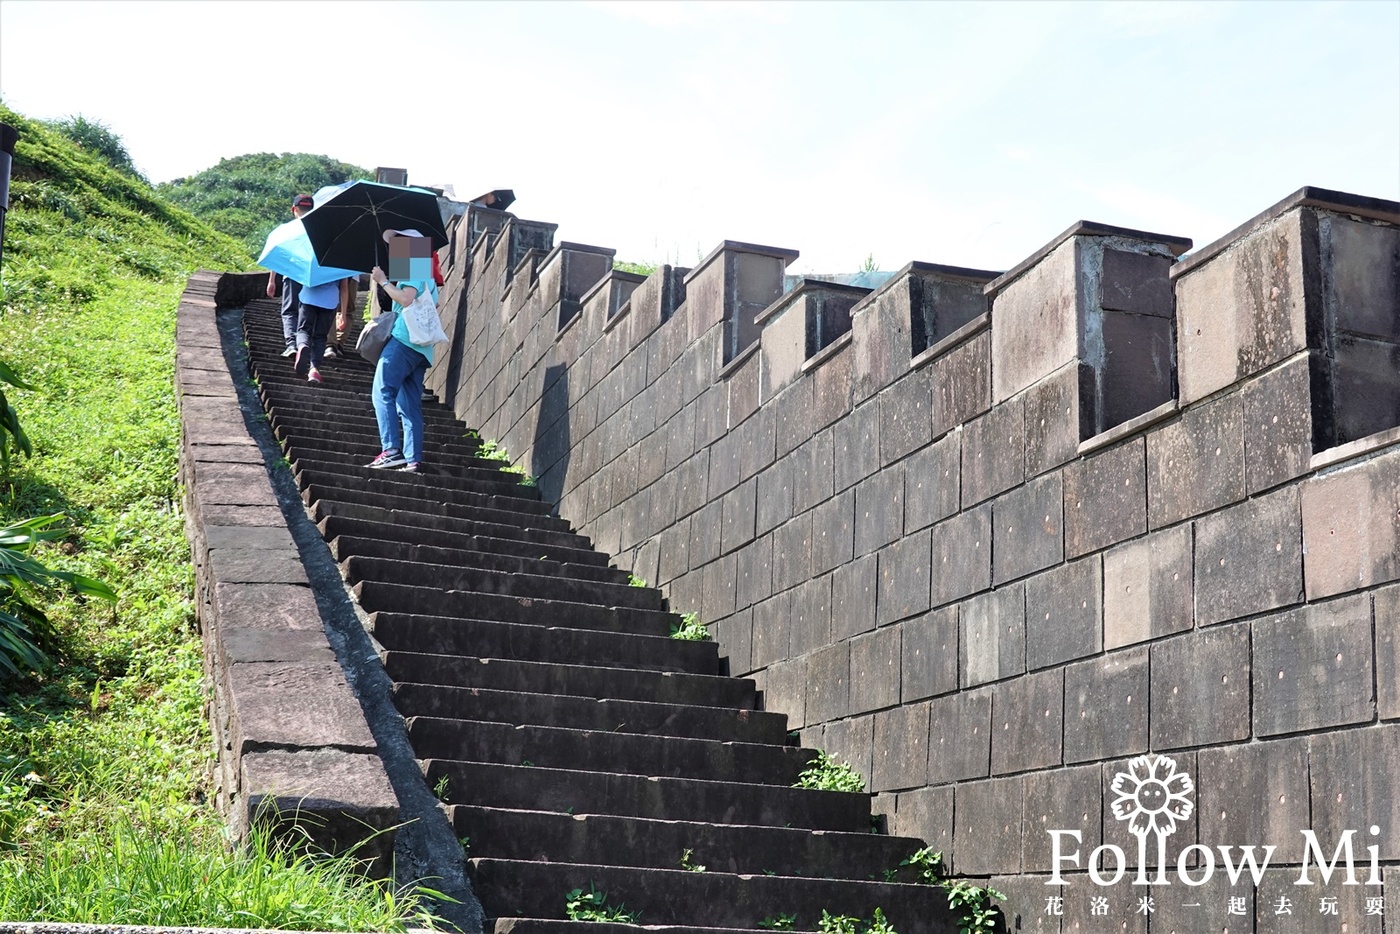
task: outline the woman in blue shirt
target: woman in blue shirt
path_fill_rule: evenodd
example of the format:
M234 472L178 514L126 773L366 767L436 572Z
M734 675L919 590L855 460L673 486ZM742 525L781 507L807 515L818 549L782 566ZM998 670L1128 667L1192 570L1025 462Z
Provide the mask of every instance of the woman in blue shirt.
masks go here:
M404 471L415 472L421 470L424 427L422 412L422 392L425 373L433 361L433 346L412 343L403 315L399 314L377 364L371 394L379 429L382 451L368 466L372 468L401 467ZM431 273L431 242L415 230L385 232L389 246L390 268L396 275L392 282L380 267L375 266L370 276L393 302L393 313L399 313L427 288L436 303L438 289Z

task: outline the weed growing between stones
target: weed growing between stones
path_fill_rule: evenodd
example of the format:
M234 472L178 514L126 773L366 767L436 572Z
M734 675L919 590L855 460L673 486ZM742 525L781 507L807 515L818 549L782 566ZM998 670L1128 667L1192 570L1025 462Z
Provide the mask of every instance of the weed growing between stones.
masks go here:
M824 909L818 924L818 931L822 934L897 934L896 930L890 925L884 916L882 909L877 907L874 911L871 919L863 920L853 916L831 915Z
M648 582L644 579L629 573L628 585L632 587L644 588L649 586Z
M465 436L479 442L480 446L475 456L481 458L500 462L500 471L516 474L520 478L517 482L524 486L537 486L538 480L527 472L523 465L514 464L510 455L497 441L482 439L479 433L474 429L468 429Z
M982 934L996 930L999 911L992 903L992 899L1005 900L1006 895L988 887L980 887L966 880L953 880L946 878L941 851L935 851L929 846L917 851L900 863L900 867L911 867L917 875L916 881L920 884L941 886L947 890L950 908L961 915L959 922L959 934Z
M818 755L805 770L800 773L798 782L792 787L810 789L862 793L866 790L865 781L851 766L836 759L823 751L818 751Z
M680 867L688 871L702 873L707 871L706 866L698 864L694 861L694 850L687 848L683 850L680 862Z
M697 613L693 612L682 615L681 624L670 626L670 638L689 641L707 641L711 638L708 630L700 621Z
M792 930L796 923L796 914L789 914L779 913L778 915L766 917L758 923L760 928L775 930Z
M582 888L573 890L566 895L566 914L570 920L612 923L637 924L641 913L627 911L624 905L611 906L607 904L607 894L598 890L591 881L587 893Z

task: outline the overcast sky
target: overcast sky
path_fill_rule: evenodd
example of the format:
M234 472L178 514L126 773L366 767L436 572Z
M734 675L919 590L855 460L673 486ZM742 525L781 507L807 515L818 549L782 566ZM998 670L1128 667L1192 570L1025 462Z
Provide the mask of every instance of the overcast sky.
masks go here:
M854 272L870 254L884 270L915 260L997 269L1011 266L1080 218L1210 241L1306 183L1400 201L1400 0L1349 2L1050 3L684 3L676 2L468 3L79 3L0 0L0 97L30 118L84 114L122 135L135 162L155 182L193 174L226 157L259 151L319 153L366 167L407 166L411 183L452 183L463 196L502 186L516 190L515 214L559 224L558 239L615 247L621 260L690 264L724 238L800 249L793 271Z

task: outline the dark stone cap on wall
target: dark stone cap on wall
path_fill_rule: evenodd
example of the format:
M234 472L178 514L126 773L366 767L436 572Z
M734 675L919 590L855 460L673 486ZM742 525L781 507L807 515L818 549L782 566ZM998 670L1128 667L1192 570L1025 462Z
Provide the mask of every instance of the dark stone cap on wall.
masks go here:
M1400 203L1387 200L1309 186L1304 186L1218 239L1173 266L1169 274L1173 279L1192 270L1251 232L1294 208L1302 206L1320 208L1400 225Z
M724 252L743 252L775 257L783 260L785 266L795 260L801 254L796 250L755 244L739 241L724 240L699 262L691 270L685 277L686 284L695 277L714 260Z
M899 269L884 283L875 289L852 308L852 314L857 313L875 300L888 289L893 287L910 274L931 275L948 279L957 279L985 283L995 279L1004 273L1000 271L983 270L917 261L912 261Z
M1191 248L1193 241L1188 238L1118 227L1090 221L1080 220L1068 228L1030 256L984 286L984 294L990 298L994 296L1018 277L1036 264L1066 240L1074 236L1112 236L1129 238L1162 244L1171 249L1174 255L1180 255Z
M774 302L754 317L755 323L761 323L799 296L807 292L824 291L833 294L856 296L865 296L870 292L868 288L816 279L803 278L792 290L781 296Z

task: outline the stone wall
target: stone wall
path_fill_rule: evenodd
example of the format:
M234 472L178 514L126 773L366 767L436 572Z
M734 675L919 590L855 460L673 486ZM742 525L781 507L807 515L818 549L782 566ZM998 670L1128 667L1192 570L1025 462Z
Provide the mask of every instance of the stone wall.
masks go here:
M1400 649L1400 204L1305 187L1182 262L1190 240L1080 221L1006 274L912 262L874 293L810 281L783 295L783 270L797 252L728 240L691 270L663 267L646 279L606 271L613 251L552 242L554 227L472 207L448 250L444 318L455 345L429 381L466 421L505 446L585 535L711 627L733 674L757 678L768 708L786 713L803 741L847 759L867 778L892 831L926 837L959 873L988 876L1008 894L1017 929L1090 930L1112 917L1113 930L1147 930L1130 882L1097 888L1085 876L1092 850L1114 843L1136 867L1139 842L1114 812L1115 778L1143 753L1165 754L1194 779L1190 809L1165 836L1167 858L1204 873L1205 847L1276 844L1275 867L1255 892L1216 873L1207 887L1161 889L1152 923L1182 930L1333 930L1337 922L1315 891L1292 888L1310 828L1328 856L1350 828L1362 879L1371 844L1386 874L1400 863ZM1338 916L1354 930L1381 930L1380 885L1339 888ZM1044 885L1055 868L1051 829L1078 831L1062 839L1066 889ZM1299 902L1292 917L1275 912L1285 897Z

